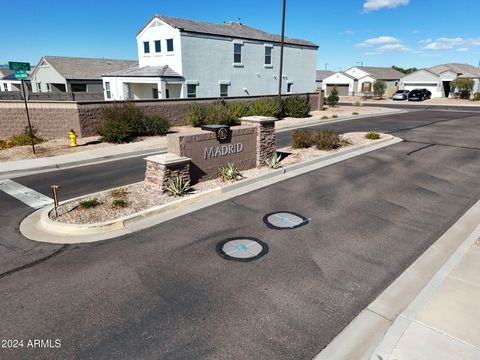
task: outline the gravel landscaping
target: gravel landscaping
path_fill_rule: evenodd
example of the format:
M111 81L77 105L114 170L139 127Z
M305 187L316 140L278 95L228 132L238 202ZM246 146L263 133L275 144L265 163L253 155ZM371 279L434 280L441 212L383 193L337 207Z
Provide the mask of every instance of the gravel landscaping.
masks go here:
M169 196L146 186L143 182L140 182L116 189L102 192L64 203L59 206L58 211L58 217L55 216L55 212L51 211L49 215L51 219L62 223L73 224L90 224L110 221L124 217L177 200L182 198L170 196ZM283 157L281 162L283 167L311 159L327 153L327 151L318 150L313 147L306 149L295 149L289 148L278 149L279 153L284 153L289 155ZM220 178L196 184L190 193L183 198L187 198L205 191L221 187L232 182L224 182ZM375 140L369 140L365 138L365 133L348 133L341 136L342 140L346 140L350 145L345 146L360 145L375 142ZM255 168L244 171L242 171L243 179L248 179L274 171L270 168L266 166L259 168ZM88 208L84 208L80 206L80 202L97 199L99 205ZM114 200L124 200L122 201L117 201L117 206L113 205ZM381 140L388 135L381 134ZM338 150L328 151L333 152Z

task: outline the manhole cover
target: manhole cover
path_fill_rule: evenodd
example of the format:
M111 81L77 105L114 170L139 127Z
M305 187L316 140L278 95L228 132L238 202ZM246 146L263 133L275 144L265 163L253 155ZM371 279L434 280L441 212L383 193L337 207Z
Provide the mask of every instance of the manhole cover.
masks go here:
M255 238L243 237L239 237L237 238L232 238L224 240L217 244L216 249L217 253L222 257L227 260L233 260L237 261L246 262L252 261L258 259L268 253L268 246L263 242Z
M268 214L263 219L267 226L273 229L281 229L279 230L288 229L294 229L302 226L308 224L309 220L301 215L286 211L277 212Z

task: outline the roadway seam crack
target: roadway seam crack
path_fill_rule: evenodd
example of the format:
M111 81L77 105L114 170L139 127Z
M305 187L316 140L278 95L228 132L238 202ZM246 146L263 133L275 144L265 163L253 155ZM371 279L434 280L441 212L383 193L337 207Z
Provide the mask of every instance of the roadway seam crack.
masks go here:
M393 134L400 132L412 130L429 126L441 123L459 120L475 116L475 115L470 113L467 115L456 118L452 118L443 120L435 121L428 123L412 127L408 127L397 130L388 133Z
M39 259L32 262L13 269L6 272L0 274L0 279L4 279L3 278L11 275L20 271L31 268L44 262L54 257L59 255L70 246L68 245L64 245L59 249L47 256Z
M411 153L425 149L431 146L439 146L456 148L470 150L474 150L479 151L480 149L480 148L464 146L453 145L447 144L436 143L432 143L417 141L412 140L404 139L404 142L407 143L411 143L428 145L428 146L416 150L412 152ZM409 154L406 155L409 155L410 153Z
M409 156L415 153L426 149L432 147L436 145L433 144L429 144L427 145L415 150L408 153L407 152L407 156Z

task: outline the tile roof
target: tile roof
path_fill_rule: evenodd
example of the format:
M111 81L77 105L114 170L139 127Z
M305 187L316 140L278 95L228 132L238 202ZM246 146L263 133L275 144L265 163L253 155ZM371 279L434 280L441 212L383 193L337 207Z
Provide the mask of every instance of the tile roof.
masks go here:
M109 59L68 57L52 56L44 56L42 59L46 60L60 75L66 79L78 80L82 79L87 80L101 80L102 74L139 63L137 61Z
M118 70L103 74L104 76L119 77L181 77L181 75L176 72L167 65L161 66L154 66L138 67L138 64L127 67Z
M185 32L208 34L233 38L248 39L279 43L281 40L281 36L268 33L258 29L253 28L238 22L226 22L222 24L216 24L172 17L155 15L139 33L154 19L157 18L173 27ZM285 43L287 44L319 48L318 45L306 40L296 39L285 37Z
M316 73L316 80L318 81L323 80L328 77L334 74L334 72L333 71L325 70L317 70Z
M355 67L366 72L370 74L373 78L377 79L392 80L399 79L405 76L405 74L399 71L392 68L386 67L373 67L361 66L357 66Z
M452 63L443 64L439 65L426 69L427 70L437 75L439 75L446 71L451 71L464 78L480 78L480 69L471 65L465 64Z

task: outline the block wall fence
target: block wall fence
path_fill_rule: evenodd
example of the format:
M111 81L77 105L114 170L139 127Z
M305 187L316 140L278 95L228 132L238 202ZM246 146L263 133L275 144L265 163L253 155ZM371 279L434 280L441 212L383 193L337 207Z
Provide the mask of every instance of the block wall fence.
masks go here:
M103 101L73 102L61 101L30 101L28 105L32 124L39 136L49 139L64 138L68 136L68 132L71 128L76 131L79 137L84 137L97 135L97 130L101 122L101 113L103 108L114 103ZM218 98L186 99L152 100L130 101L143 110L145 114L154 115L160 115L168 119L172 126L178 126L187 125L186 116L186 109L190 103L212 103L219 100ZM24 101L0 101L0 140L25 131L27 124ZM287 95L282 95L283 97L298 96L307 98L313 110L323 110L323 92L318 93L310 93ZM235 101L251 102L263 98L275 98L275 96L250 96L248 97L238 97L224 98L226 102Z

